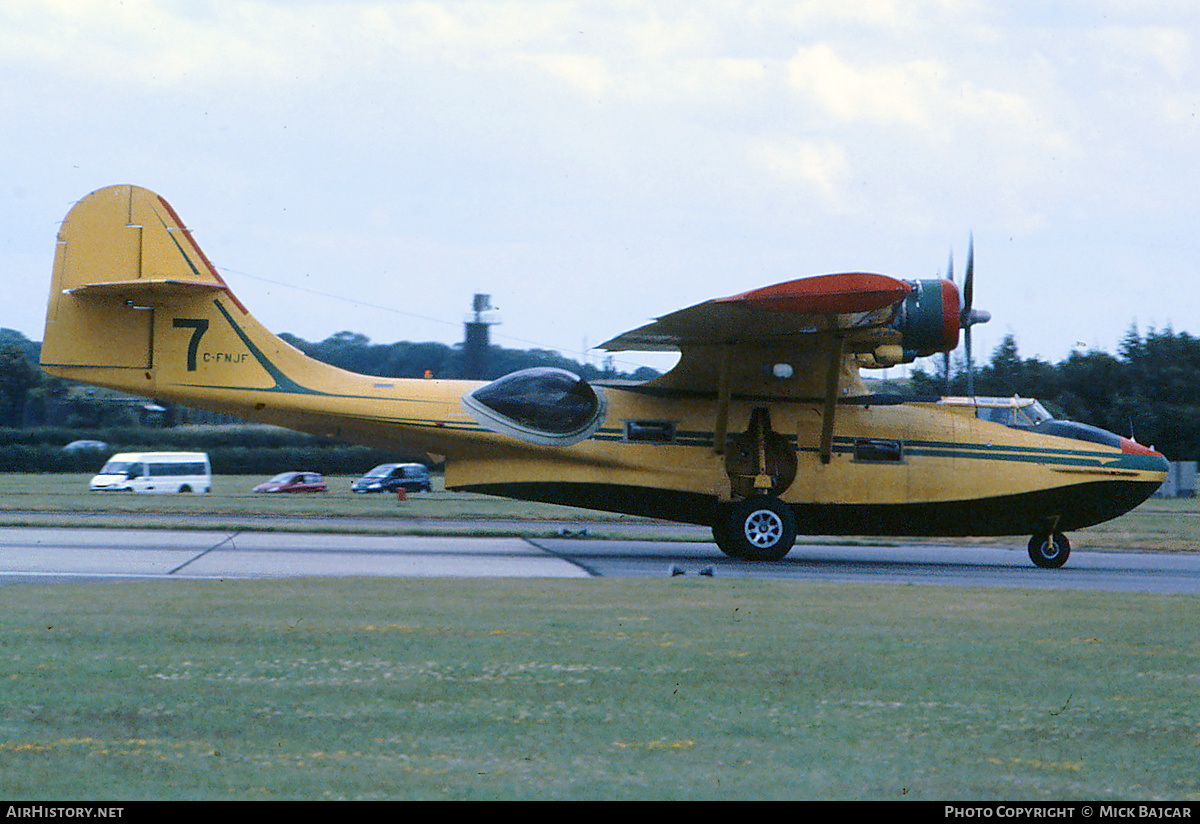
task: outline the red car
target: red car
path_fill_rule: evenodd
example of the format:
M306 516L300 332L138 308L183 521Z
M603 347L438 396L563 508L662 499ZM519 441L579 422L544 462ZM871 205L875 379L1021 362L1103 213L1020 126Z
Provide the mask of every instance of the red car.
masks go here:
M275 476L268 481L253 488L253 492L325 492L327 488L324 478L320 474L312 472L285 472Z

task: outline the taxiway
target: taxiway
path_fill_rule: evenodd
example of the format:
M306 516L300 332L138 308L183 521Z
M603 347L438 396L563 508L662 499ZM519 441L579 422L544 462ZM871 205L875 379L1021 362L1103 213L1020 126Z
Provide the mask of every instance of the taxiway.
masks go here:
M445 537L211 530L111 529L11 527L0 531L0 582L129 578L235 578L351 576L577 577L668 576L671 569L691 575L710 570L713 576L836 582L856 581L930 585L1068 589L1200 594L1200 554L1074 552L1066 567L1054 571L1032 567L1020 541L1010 546L954 546L945 544L849 545L798 543L786 559L774 564L746 563L727 558L708 541L597 540L579 537Z

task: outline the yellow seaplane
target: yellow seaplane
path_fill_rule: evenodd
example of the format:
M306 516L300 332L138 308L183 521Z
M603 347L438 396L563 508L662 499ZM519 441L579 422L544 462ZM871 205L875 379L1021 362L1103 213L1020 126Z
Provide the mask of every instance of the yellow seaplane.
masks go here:
M49 374L355 443L426 451L445 459L445 487L710 526L718 548L733 558L772 562L786 556L798 535L961 536L1032 535L1028 553L1038 567L1059 568L1070 554L1066 532L1112 519L1145 501L1165 479L1168 462L1155 450L1098 428L1054 419L1034 400L1014 398L906 398L869 392L858 370L885 367L952 350L989 314L972 308L972 256L961 294L954 279L902 280L877 274L847 273L804 278L705 302L664 316L606 342L606 350L678 350L681 359L667 374L645 383L590 383L565 370L525 369L490 382L370 377L312 360L260 325L231 291L167 201L145 189L124 184L95 191L69 210L58 236L40 365Z

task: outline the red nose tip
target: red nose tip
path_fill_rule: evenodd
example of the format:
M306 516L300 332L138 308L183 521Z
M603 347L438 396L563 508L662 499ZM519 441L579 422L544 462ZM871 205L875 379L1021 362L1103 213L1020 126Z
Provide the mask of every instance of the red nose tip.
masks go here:
M1131 439L1122 437L1120 440L1123 453L1143 455L1158 457L1165 457L1159 452L1149 447L1144 446Z

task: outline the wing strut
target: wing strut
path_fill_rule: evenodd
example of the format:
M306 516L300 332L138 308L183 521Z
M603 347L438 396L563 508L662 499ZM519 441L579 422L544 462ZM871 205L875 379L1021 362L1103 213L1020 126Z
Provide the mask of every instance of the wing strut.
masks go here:
M724 345L721 349L721 358L718 391L717 417L714 427L714 440L713 449L715 454L724 454L727 436L728 418L731 394L730 365L730 347Z
M768 410L764 409L757 409L752 416L751 426L754 431L757 449L754 484L753 484L755 492L767 493L772 489L774 478L768 473L767 452L767 436L771 429Z
M840 381L842 360L844 355L845 343L844 338L839 335L834 339L834 343L831 348L830 359L828 366L821 436L819 448L820 461L824 464L828 464L831 460L833 434Z

